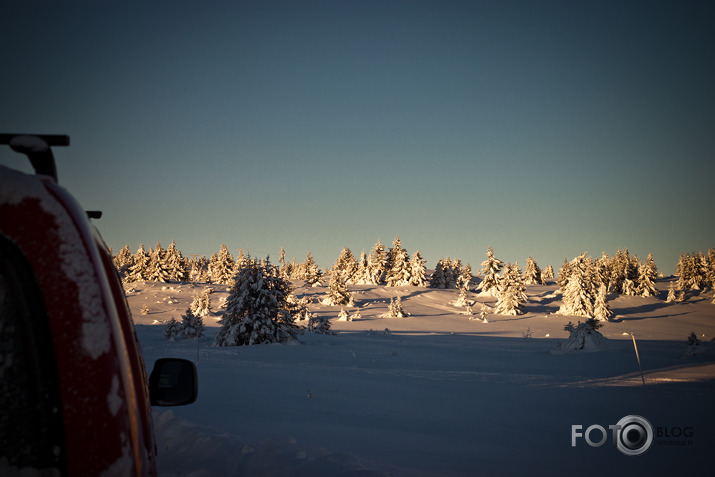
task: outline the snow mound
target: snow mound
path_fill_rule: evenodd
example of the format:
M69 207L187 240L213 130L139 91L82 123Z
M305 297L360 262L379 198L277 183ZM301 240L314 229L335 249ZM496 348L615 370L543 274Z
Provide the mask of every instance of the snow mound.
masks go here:
M306 447L298 445L294 439L280 440L273 439L257 444L215 429L198 426L177 416L170 410L155 415L155 430L157 438L158 456L157 454L158 473L160 477L186 476L195 477L206 477L224 475L280 476L317 475L353 476L359 475L368 477L390 475L386 472L369 470L356 456L344 453L331 453L320 447Z
M551 350L551 354L560 355L575 351L592 352L602 351L608 349L607 340L601 333L594 329L587 323L579 323L570 333L569 339L559 344Z

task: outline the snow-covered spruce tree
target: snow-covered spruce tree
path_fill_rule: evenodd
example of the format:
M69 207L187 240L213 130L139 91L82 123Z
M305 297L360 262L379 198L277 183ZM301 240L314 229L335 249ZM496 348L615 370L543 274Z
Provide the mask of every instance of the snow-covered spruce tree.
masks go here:
M445 267L445 261L440 258L436 265L435 269L430 278L429 287L432 288L442 289L446 288Z
M596 298L597 290L600 285L597 281L595 272L591 261L585 253L573 259L569 264L569 277L564 289L562 290L563 296L563 303L556 314L580 316L591 318L594 316L594 303Z
M599 321L608 321L613 313L610 308L607 302L607 288L605 284L601 282L596 298L594 308L594 318Z
M412 256L412 258L410 261L410 285L413 285L417 287L422 287L427 286L427 282L425 266L427 262L422 256L422 255L418 249Z
M672 280L669 284L667 297L666 300L667 303L673 303L677 302L677 298L675 292L675 284Z
M348 247L344 247L341 252L335 263L330 271L331 275L337 273L342 275L346 284L350 284L352 283L358 268L358 262Z
M180 336L183 338L200 338L204 336L205 331L202 317L194 314L190 308L188 308L182 318L181 331Z
M289 282L281 278L278 269L266 260L265 263L250 262L238 272L226 303L226 310L219 323L221 327L214 340L214 346L236 346L280 342L295 338L300 332L300 328L294 323L294 319L290 312L288 298L292 290Z
M247 257L246 258L245 249L239 249L239 253L237 258L235 259L234 266L234 275L239 270L247 266L251 258Z
M445 288L449 289L457 287L456 283L456 279L459 273L455 273L454 263L449 256L443 261L443 272L444 276Z
M294 321L306 321L310 319L313 314L308 310L308 306L310 303L310 299L306 297L297 298L295 295L291 294L288 298L288 309L291 315L294 319Z
M197 316L201 317L209 315L211 311L210 296L213 292L213 288L206 288L203 293L194 297L191 304L190 308L193 314Z
M117 254L113 259L114 265L120 277L123 279L126 277L134 263L134 258L132 254L129 249L128 245L125 245Z
M364 285L370 283L369 278L369 271L367 253L363 250L358 261L357 270L353 278L353 282L358 285Z
M506 315L516 315L521 314L521 304L526 302L525 287L520 269L517 264L506 264L503 275L499 280L497 287L497 304L495 310L495 314Z
M461 274L458 279L458 288L460 292L458 297L454 304L455 306L464 307L470 307L470 303L467 297L469 286L469 281Z
M610 257L604 252L602 252L602 256L598 259L594 259L593 261L595 272L598 276L600 282L606 285L607 291L611 288L610 282L611 283L612 266Z
M503 265L502 261L494 257L493 247L489 246L486 255L488 259L482 262L480 272L484 277L482 281L478 286L477 289L483 292L490 292L494 297L498 293L499 273L501 272Z
M173 240L165 252L165 262L169 278L172 281L180 281L182 282L188 280L189 276L189 268L187 260L182 256L181 252L177 249L175 241Z
M347 281L344 275L335 269L330 276L330 283L326 298L322 303L329 306L353 306L353 296L348 288Z
M654 269L646 263L641 263L638 268L638 285L636 291L637 295L644 297L657 296L658 293L655 287L655 281L657 278L657 270ZM649 253L649 257L652 262L652 258Z
M451 263L451 280L448 281L448 288L459 288L459 278L463 273L463 268L461 259L455 258Z
M400 296L392 298L389 306L388 313L390 317L395 318L405 318L409 316L405 311L403 307L402 301Z
M303 264L303 269L305 284L308 287L313 287L322 286L321 280L322 278L322 272L320 268L316 263L313 258L310 250L307 254L305 262Z
M541 284L542 280L541 275L542 275L541 270L533 258L530 255L527 260L526 268L524 274L524 282L526 285Z
M166 282L170 279L167 265L165 259L165 251L158 241L154 248L155 249L150 249L149 258L146 274L148 280L160 282Z
M560 289L564 290L567 285L570 273L570 262L564 257L564 261L559 271L558 276L556 282Z
M378 242L374 245L369 258L369 276L370 284L378 285L384 283L384 278L386 274L388 261L386 248L379 239Z
M173 340L179 337L182 331L182 327L180 322L179 322L172 316L170 320L168 321L166 326L163 332L163 335L166 339Z
M232 280L235 273L235 262L233 257L225 243L222 243L219 253L214 257L213 255L209 265L209 271L212 283L228 285L232 285Z
M637 295L637 287L636 282L630 279L626 276L621 283L621 294L628 296L633 296Z
M287 279L289 279L289 275L287 272L287 266L285 257L286 253L284 248L282 247L281 247L279 255L279 259L278 261L280 274L282 278Z
M390 269L387 271L385 279L387 286L393 287L409 285L411 278L409 257L407 251L402 246L399 237L395 237L392 248L389 255L389 261Z
M134 265L130 269L126 279L129 282L147 280L147 271L149 263L149 255L144 248L143 244L140 244L139 248L134 256Z
M474 277L472 272L472 268L470 263L466 263L468 264L463 268L461 276L462 278L465 282L465 286L466 286L468 290L470 285Z
M554 278L554 273L553 266L551 265L547 265L545 269L542 272L542 283L546 283L546 280L553 280Z
M335 335L336 333L330 329L331 327L331 323L329 319L316 315L311 313L308 322L307 327L308 331L316 334L320 334Z
M715 249L708 249L706 261L707 269L706 268L705 285L715 289Z

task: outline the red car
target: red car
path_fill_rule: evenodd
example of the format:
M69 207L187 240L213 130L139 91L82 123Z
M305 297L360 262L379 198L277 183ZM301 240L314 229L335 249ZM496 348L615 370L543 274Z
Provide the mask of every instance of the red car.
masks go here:
M140 349L122 287L102 238L72 196L58 184L51 146L69 146L68 136L0 134L0 143L28 156L37 174L31 176L0 165L0 475L13 474L32 469L42 471L41 475L99 476L106 475L156 475L156 451L151 418L151 405L181 405L193 402L197 395L197 374L193 362L176 359L157 360L148 383Z

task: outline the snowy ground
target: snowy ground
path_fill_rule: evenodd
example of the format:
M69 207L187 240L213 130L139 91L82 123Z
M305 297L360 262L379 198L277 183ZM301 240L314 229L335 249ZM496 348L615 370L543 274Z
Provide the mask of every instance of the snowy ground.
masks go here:
M198 363L200 386L198 402L184 407L154 409L161 476L255 475L529 475L631 473L655 475L713 473L712 451L715 446L715 342L715 308L711 291L690 297L684 304L665 304L666 280L658 282L661 298L617 297L610 302L616 320L600 330L608 340L608 349L595 353L550 354L550 350L569 336L562 327L578 318L553 315L561 303L556 285L527 287L526 313L516 317L487 316L488 323L467 318L454 304L459 292L412 287L391 288L370 286L352 286L362 319L354 322L337 322L339 308L313 304L310 310L331 318L335 336L304 334L297 343L228 348L210 347L218 315L204 318L209 327L206 341L167 341L162 337L163 321L180 316L205 285L140 282L126 285L128 298L149 370L159 357L185 357ZM641 456L625 456L610 444L590 448L582 438L571 447L571 425L608 427L631 413L647 418L655 430L654 444ZM686 338L693 330L712 351L684 359ZM391 297L399 294L410 317L402 319L378 318L386 311ZM216 311L227 294L226 287L213 285L212 310ZM647 384L643 387L630 333L635 333ZM326 288L300 289L296 293L323 298ZM471 294L471 300L493 304L493 298ZM149 314L139 313L144 304ZM480 303L472 306L477 315Z

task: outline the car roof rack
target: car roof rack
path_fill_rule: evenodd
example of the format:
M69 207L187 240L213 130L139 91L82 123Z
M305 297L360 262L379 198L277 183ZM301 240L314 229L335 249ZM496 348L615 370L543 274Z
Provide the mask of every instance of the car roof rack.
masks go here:
M57 183L57 170L51 146L69 146L70 140L68 135L25 134L0 134L0 145L8 145L15 151L27 155L36 174L41 174L51 176Z

